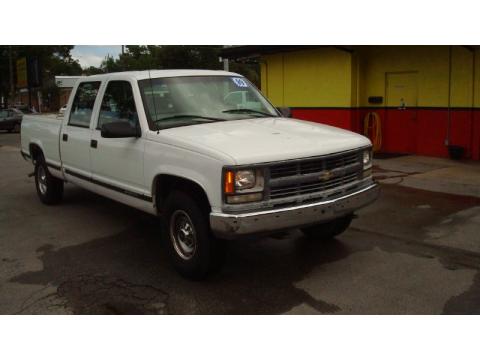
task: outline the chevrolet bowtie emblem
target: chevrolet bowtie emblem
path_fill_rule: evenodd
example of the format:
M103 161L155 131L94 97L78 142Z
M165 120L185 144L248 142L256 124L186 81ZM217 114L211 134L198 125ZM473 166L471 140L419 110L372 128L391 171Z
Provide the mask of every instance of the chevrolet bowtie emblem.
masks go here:
M326 170L328 171L324 171L319 177L319 180L326 181L332 178L334 174L330 171Z

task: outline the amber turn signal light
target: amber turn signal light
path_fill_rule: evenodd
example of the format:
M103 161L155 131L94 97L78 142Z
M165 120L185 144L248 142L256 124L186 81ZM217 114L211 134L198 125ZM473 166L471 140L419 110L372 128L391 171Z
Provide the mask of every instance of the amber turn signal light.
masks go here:
M226 194L230 194L234 193L234 172L229 170L225 172L224 186L224 190Z

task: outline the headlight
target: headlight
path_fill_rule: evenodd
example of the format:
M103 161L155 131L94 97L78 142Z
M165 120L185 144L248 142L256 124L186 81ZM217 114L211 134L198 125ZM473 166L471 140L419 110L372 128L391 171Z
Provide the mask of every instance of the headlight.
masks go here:
M224 193L226 202L230 204L237 203L242 203L246 202L259 201L263 199L264 181L262 169L243 169L241 170L226 170L224 173Z
M235 173L235 186L236 190L249 189L255 186L256 181L255 176L255 174L253 170L240 170Z
M366 169L370 167L371 167L372 163L372 153L371 149L365 149L363 153L363 168Z

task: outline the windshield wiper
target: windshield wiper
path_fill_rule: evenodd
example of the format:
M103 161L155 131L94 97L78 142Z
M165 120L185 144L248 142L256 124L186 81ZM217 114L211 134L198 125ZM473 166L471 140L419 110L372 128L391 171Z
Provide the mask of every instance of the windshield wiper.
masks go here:
M274 117L275 115L252 109L244 108L240 109L232 109L221 111L224 113L233 113L231 114L237 113L241 114L242 113L250 113L264 115L270 117Z
M221 118L209 117L200 115L184 114L175 114L177 115L168 116L158 119L154 120L154 123L160 122L160 121L176 119L183 118L190 118L195 121L195 119L202 120L210 120L206 122L222 121L226 120Z

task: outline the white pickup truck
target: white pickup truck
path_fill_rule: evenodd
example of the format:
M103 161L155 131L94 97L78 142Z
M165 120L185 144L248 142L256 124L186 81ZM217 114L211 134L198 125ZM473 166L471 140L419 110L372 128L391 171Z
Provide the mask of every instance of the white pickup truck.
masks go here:
M372 154L370 141L363 136L333 127L284 117L247 79L238 74L221 71L193 70L156 70L151 71L112 73L81 78L73 89L63 117L35 115L24 117L21 130L21 151L24 158L33 162L37 194L44 204L56 204L62 200L64 182L70 182L91 191L160 217L165 241L172 262L182 275L192 278L202 278L216 268L221 257L223 239L275 232L298 227L308 236L314 238L331 238L343 232L350 224L354 211L374 201L378 195L378 188L372 178Z

